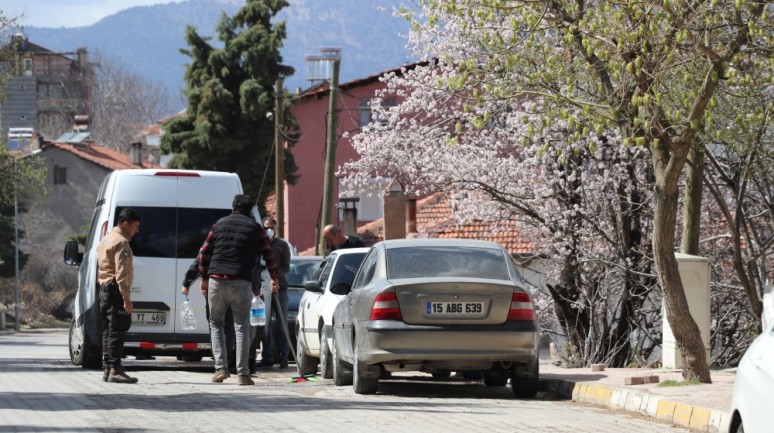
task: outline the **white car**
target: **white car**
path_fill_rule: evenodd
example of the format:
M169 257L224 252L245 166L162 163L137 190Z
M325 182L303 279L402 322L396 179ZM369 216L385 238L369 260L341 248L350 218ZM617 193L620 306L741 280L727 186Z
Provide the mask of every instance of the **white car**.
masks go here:
M330 326L333 313L336 306L350 288L355 274L369 248L352 248L332 251L326 258L314 280L306 281L304 285L305 290L299 304L299 309L296 321L296 361L299 374L303 375L316 373L318 361L321 365L321 373L324 378L332 378L332 370L330 346L332 333Z
M771 396L774 389L774 324L768 323L762 334L756 338L752 345L746 351L738 367L732 402L732 416L729 433L750 433L771 432L774 425L774 411L772 411Z

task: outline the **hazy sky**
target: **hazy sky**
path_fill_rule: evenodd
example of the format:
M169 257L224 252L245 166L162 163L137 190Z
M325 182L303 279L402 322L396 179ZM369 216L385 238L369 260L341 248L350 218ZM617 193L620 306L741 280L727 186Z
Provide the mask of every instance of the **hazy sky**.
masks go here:
M20 24L24 26L45 27L71 27L88 26L107 16L131 7L163 3L179 2L183 0L0 0L0 10L6 18L21 17Z

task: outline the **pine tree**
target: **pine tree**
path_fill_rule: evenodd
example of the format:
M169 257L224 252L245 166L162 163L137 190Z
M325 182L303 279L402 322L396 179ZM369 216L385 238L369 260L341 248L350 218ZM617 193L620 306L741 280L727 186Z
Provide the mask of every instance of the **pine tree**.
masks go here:
M245 5L232 18L224 14L217 28L218 38L223 48L214 47L192 27L186 28L186 40L189 48L180 50L192 59L186 71L188 107L186 115L174 118L165 124L165 132L161 144L162 152L176 154L169 167L237 172L246 192L256 198L258 203L263 203L266 197L274 188L274 171L273 154L275 130L273 122L266 115L274 109L274 85L276 80L291 75L294 68L282 64L280 49L286 36L285 22L272 23L272 18L289 3L284 0L247 0ZM286 149L284 157L286 180L294 184L296 167L293 157ZM285 118L291 119L290 111L286 109Z

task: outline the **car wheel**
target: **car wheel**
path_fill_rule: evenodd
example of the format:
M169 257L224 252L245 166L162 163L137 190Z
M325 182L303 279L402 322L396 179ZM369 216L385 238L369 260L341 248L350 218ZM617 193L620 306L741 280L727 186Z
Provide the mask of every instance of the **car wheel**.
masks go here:
M331 358L333 372L332 373L334 384L338 386L343 386L352 384L353 379L351 370L347 369L343 362L340 358L334 333L331 351L332 351Z
M356 394L375 394L378 388L378 378L367 378L363 377L363 368L366 366L359 360L359 351L357 346L354 346L354 353L353 376L353 387Z
M71 361L74 365L79 365L86 369L100 369L102 366L101 352L98 348L87 343L88 339L86 338L82 338L76 326L75 319L71 323L71 327L69 337L69 349Z
M317 374L317 359L307 355L301 339L297 337L296 358L297 371L300 375Z
M508 376L507 372L503 371L488 371L484 373L483 378L484 382L487 387L501 387L506 385L508 380Z
M326 335L323 335L320 342L320 373L324 379L330 379L333 377L332 364L331 359L332 355L328 346L328 339Z
M744 430L743 423L740 418L739 424L734 432L735 433L744 433Z
M539 379L539 367L537 362L534 362L534 367L532 367L532 371L527 374L523 366L514 366L511 371L511 384L513 395L518 398L534 398L538 391Z

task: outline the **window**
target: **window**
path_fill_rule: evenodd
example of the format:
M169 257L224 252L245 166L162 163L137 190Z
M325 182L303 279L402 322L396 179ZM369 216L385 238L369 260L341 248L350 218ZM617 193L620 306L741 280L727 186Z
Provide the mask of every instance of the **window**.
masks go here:
M54 166L53 176L53 180L55 185L63 185L67 183L67 171L66 167Z
M357 221L373 221L383 217L382 194L386 184L385 178L373 178L369 180L369 185L352 194L346 194L348 187L342 184L344 179L339 178L339 191L342 191L339 197L356 197L360 199L355 205L357 212Z
M503 253L499 250L470 247L436 247L424 246L420 247L395 248L387 251L387 278L392 279L433 277L454 277L493 279L509 281L511 278Z
M371 282L375 273L377 263L378 253L377 249L374 248L369 251L367 256L364 259L362 265L363 270L357 275L357 279L352 283L352 290L357 290Z
M192 259L196 257L212 225L219 219L231 213L230 209L206 209L163 207L133 207L140 214L141 220L139 233L133 237L130 243L134 255L140 257L187 258ZM119 214L123 207L116 207L115 216Z
M373 121L377 121L381 123L386 123L386 119L382 118L382 117L375 114L371 106L371 100L365 99L361 99L359 105L360 116L359 117L360 127L365 126ZM390 99L386 99L381 101L381 105L384 109L388 109L396 105L394 100Z
M32 76L33 74L33 66L32 59L25 58L24 61L24 75L27 76Z

